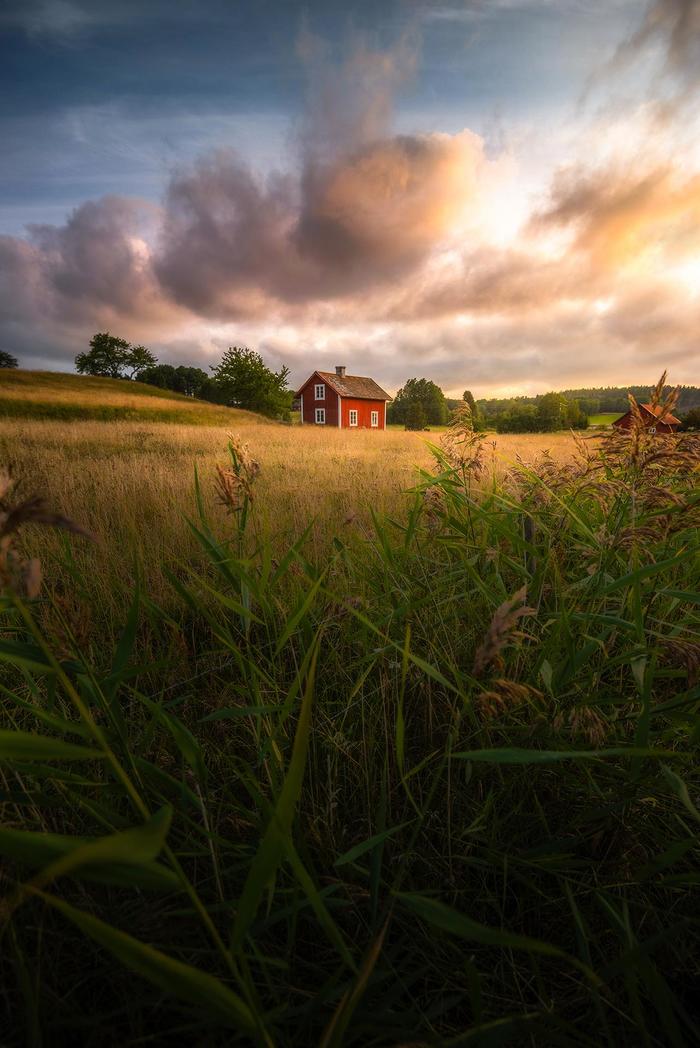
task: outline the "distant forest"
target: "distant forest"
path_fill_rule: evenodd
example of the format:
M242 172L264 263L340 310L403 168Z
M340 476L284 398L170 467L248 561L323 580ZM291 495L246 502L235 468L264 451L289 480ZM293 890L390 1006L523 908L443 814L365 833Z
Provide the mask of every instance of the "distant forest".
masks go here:
M628 393L632 393L638 401L644 402L649 398L650 385L623 387L596 387L561 390L560 395L568 401L577 401L582 412L589 416L602 413L625 412L629 408ZM527 397L523 396L508 398L499 398L479 399L476 404L485 418L495 418L519 408L529 406L536 407L542 396ZM700 407L700 387L690 386L680 386L676 412L682 414L693 408ZM675 387L667 386L664 393L668 393Z

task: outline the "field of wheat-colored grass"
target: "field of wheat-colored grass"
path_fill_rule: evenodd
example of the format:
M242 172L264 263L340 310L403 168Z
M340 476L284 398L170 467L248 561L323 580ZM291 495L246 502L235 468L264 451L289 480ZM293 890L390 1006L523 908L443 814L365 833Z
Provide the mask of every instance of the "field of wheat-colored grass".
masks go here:
M23 493L44 495L52 506L84 525L100 539L99 544L78 543L75 555L91 581L93 600L111 629L117 626L130 596L132 568L138 561L153 597L166 601L172 592L163 572L199 554L186 519L194 513L194 475L197 468L204 500L218 526L227 528L225 509L216 501L214 483L216 465L226 462L229 431L241 437L261 467L252 519L257 534L281 548L312 523L306 549L311 555L322 556L336 534L348 538L362 535L371 524L371 511L402 517L409 498L405 493L420 480L420 471L436 468L429 442L439 442L440 434L351 432L248 422L228 428L159 423L0 419L0 460L11 465ZM571 434L493 436L485 440L488 467L501 473L520 456L529 462L546 449L563 462L574 450ZM64 540L59 533L44 532L30 538L31 551L54 561Z

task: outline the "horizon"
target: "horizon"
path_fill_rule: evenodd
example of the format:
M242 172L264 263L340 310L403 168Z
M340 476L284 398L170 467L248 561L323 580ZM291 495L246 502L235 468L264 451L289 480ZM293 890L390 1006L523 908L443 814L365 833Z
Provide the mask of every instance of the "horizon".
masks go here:
M673 386L697 384L700 313L700 0L590 2L531 0L300 4L277 2L234 9L220 0L199 5L71 0L12 1L0 12L0 129L6 149L0 168L0 345L29 370L69 371L95 331L106 330L150 347L162 362L210 368L229 345L249 345L274 368L287 364L294 389L313 370L333 370L336 359L395 393L411 375L430 377L452 398L468 387L479 399L537 395L553 390L650 384L667 367Z

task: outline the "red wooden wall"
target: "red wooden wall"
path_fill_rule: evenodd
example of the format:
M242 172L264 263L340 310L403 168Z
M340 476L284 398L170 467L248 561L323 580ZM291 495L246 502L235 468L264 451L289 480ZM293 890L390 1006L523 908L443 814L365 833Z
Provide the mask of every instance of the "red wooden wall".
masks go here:
M350 410L356 410L358 414L357 421L357 427L361 429L366 428L371 428L371 414L373 410L378 412L378 429L384 429L385 401L363 399L343 398L341 402L342 408L342 428L355 428L350 426Z
M315 425L315 408L325 408L325 427L338 428L338 394L325 382L325 399L316 401L314 394L314 385L321 384L322 380L316 376L312 376L300 391L302 399L302 424ZM357 429L371 428L371 411L378 411L378 429L385 429L385 401L348 398L340 398L342 429L355 429L350 426L350 409L358 412Z
M302 389L301 394L303 398L303 415L302 420L304 424L315 425L315 408L324 408L326 413L324 425L338 428L338 394L325 382L325 400L314 400L314 388L316 384L321 384L322 380L316 376L312 376Z

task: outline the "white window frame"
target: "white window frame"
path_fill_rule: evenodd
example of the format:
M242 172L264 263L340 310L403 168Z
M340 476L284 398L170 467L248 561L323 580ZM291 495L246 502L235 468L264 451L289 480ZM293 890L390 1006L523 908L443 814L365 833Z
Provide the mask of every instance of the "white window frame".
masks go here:
M371 410L371 428L378 428L379 424L379 414L378 410Z
M319 384L315 384L314 389L315 396L314 397L315 400L325 400L325 384L321 383Z
M324 408L315 408L315 424L325 425L326 419L326 413Z
M358 427L358 409L349 409L349 427Z

